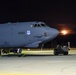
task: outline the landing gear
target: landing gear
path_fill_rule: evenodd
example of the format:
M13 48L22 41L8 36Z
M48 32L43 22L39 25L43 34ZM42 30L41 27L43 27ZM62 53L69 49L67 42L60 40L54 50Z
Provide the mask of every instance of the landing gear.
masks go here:
M0 57L1 55L1 49L0 51Z
M59 55L59 52L56 51L56 48L54 51L54 55Z
M20 48L18 48L17 51L18 55L20 53L22 53L22 49Z
M3 48L2 50L2 54L7 53L5 54L9 53L10 50L8 49Z
M68 52L64 52L64 55L68 55Z
M4 49L0 49L0 56L3 55L9 55L7 56L13 55L12 53L13 51L14 55L16 55L21 56L22 54L21 55L22 51L22 48L2 48Z
M10 52L13 52L14 54L18 54L22 53L22 49L20 48L11 48Z
M22 48L13 48L9 51L11 52L15 53L14 54L19 56L19 58L22 54L21 55L22 51Z
M22 56L21 52L22 54L22 49L21 48L17 48L16 51L16 52L18 55L18 57L21 57Z
M42 44L41 48L41 52L42 51L44 44Z
M54 50L54 55L60 55L58 54L68 55L68 50L69 50L67 46L63 46L63 47L59 45L57 45L57 46Z

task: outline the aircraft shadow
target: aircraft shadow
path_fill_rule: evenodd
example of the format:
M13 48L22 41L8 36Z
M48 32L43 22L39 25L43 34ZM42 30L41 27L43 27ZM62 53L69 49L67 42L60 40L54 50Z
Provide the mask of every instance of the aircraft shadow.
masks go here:
M10 54L6 55L1 55L1 57L20 57L33 56L76 56L76 54L63 55L63 54L56 55L50 54L41 54L43 55L39 54L41 55L37 54Z

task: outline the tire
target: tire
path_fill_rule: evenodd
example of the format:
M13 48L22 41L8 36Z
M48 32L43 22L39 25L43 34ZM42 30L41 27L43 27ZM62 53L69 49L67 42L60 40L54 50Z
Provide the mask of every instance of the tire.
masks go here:
M1 55L1 49L0 51L0 57Z
M68 55L68 52L64 52L64 55Z
M59 51L58 53L55 49L54 51L54 55L59 55Z

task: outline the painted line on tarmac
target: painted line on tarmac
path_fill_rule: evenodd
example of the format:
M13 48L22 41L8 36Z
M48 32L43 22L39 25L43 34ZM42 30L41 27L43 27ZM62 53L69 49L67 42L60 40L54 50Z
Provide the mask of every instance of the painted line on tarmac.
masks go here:
M0 75L49 75L47 74L19 74L7 73L0 73Z

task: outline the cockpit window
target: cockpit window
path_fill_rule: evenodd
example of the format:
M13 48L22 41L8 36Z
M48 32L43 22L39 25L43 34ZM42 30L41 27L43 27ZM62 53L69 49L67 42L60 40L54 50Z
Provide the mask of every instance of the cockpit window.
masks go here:
M41 24L42 27L46 27L46 25L45 24Z
M37 24L34 24L34 27L37 27Z
M30 27L46 27L46 25L44 24L34 24Z
M40 23L39 25L38 23L37 27L41 27Z
M33 27L41 27L41 25L39 24L33 24L32 28Z

